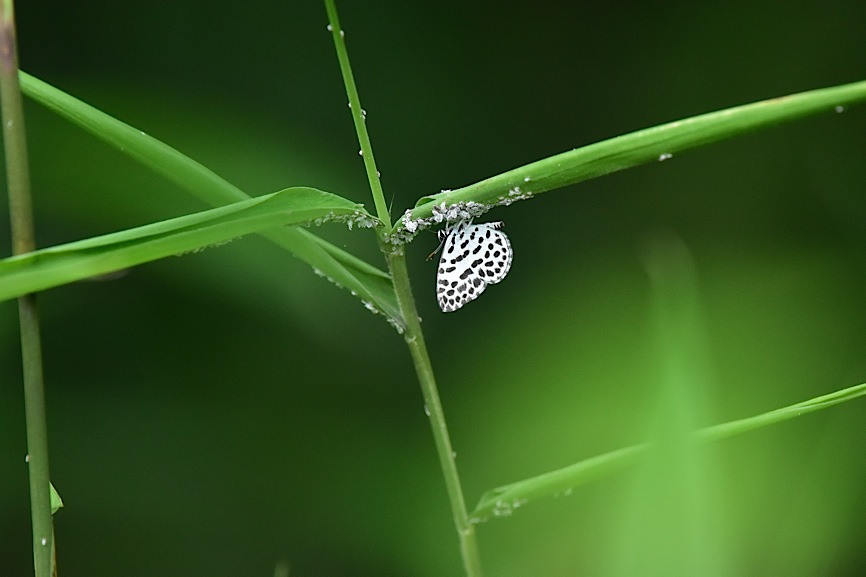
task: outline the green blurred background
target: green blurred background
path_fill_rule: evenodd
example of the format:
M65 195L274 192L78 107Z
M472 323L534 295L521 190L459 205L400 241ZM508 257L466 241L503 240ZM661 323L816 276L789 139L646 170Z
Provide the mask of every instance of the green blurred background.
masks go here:
M41 295L52 479L67 506L55 519L61 576L273 575L275 564L288 561L292 576L459 575L457 542L418 386L403 342L383 320L265 240L250 237L216 250L140 266L118 281L73 284ZM516 257L508 279L456 314L440 314L433 295L435 235L425 232L408 248L413 281L470 507L485 490L648 438L659 396L650 286L640 255L649 237L673 233L691 250L698 278L711 377L694 384L707 406L693 417L700 426L740 418L866 381L866 109L851 108L731 141L493 211L489 219L505 219ZM648 126L742 103L866 78L866 5L860 0L814 2L470 3L342 2L341 17L386 192L398 215L423 195L465 185L545 156ZM254 196L294 185L312 185L371 205L323 7L319 2L174 1L77 3L46 0L17 5L21 68L184 151ZM712 452L711 512L698 520L719 559L705 575L861 575L866 573L866 443L863 402L855 402L717 445ZM679 534L662 508L637 521L640 476L632 470L479 526L482 556L488 575L617 575L640 563L644 537ZM201 210L198 201L30 101L26 107L39 245L47 246ZM0 575L32 573L16 306L0 303ZM379 266L371 234L333 225L316 232ZM6 198L0 204L0 254L10 254Z

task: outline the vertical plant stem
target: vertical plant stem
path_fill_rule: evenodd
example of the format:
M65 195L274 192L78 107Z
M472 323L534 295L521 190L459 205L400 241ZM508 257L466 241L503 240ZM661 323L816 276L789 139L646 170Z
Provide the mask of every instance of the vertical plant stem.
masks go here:
M433 435L460 544L463 563L467 577L481 577L482 573L474 524L470 523L445 418L411 289L403 245L392 245L387 238L392 229L390 215L381 186L365 121L366 114L362 108L352 72L344 39L345 34L340 25L334 0L325 0L329 21L329 29L333 37L370 186L378 216L384 225L377 230L380 248L387 258L398 303L405 324L404 337L411 354L424 399L426 411L429 415Z
M19 316L22 351L32 524L33 534L34 568L36 577L48 577L52 575L53 530L51 513L47 434L39 325L35 295L27 295L19 299ZM0 0L0 99L5 151L13 249L14 255L29 252L35 249L34 232L26 144L21 97L18 76L17 52L13 4L12 0Z
M386 234L390 233L392 228L389 211L383 192L368 133L366 127L366 113L362 107L351 68L345 43L345 34L340 24L336 6L334 0L325 0L326 8L329 20L328 28L332 35L334 41L341 72L346 89L353 120L358 137L368 179L376 208L377 215L384 225L382 232ZM382 233L378 234L382 239Z
M389 266L399 305L403 314L406 328L404 336L412 357L425 402L425 409L428 414L451 506L453 519L457 530L466 575L470 577L480 577L482 573L475 526L470 522L444 414L440 400L432 367L426 347L410 284L403 248L399 247L389 254Z

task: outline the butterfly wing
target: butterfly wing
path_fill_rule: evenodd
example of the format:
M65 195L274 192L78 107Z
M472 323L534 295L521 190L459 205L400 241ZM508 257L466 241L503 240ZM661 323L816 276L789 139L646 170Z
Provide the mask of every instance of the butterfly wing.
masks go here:
M510 243L506 235L498 230L502 223L489 223L474 225L467 221L458 223L451 229L444 243L437 273L437 299L442 312L451 312L460 308L468 302L475 299L485 290L487 285L500 282L506 275L511 266L512 252Z
M509 271L512 263L513 254L510 242L504 232L498 230L502 225L501 221L476 225L479 241L483 248L478 254L483 260L478 266L478 274L489 284L494 284L503 280Z

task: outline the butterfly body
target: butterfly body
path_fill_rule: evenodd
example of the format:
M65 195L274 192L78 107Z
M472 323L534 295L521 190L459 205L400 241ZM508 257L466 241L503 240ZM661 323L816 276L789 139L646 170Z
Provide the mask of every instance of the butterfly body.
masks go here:
M440 237L445 236L437 274L437 283L436 292L438 304L443 312L451 312L460 308L468 302L477 298L489 284L496 284L505 278L511 266L513 254L509 239L500 229L504 223L498 222L475 224L468 220L462 220L440 232Z

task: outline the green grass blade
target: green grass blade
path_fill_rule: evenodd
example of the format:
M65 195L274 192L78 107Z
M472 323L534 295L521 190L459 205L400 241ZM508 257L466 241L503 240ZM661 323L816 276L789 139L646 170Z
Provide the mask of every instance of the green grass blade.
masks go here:
M396 299L390 274L385 273L304 229L296 228L266 231L262 234L274 243L287 249L298 258L310 264L317 273L327 278L336 284L352 291L371 311L384 314L388 322L402 334L405 327Z
M540 193L578 183L610 173L652 162L660 161L687 150L778 124L821 113L830 113L842 107L866 100L866 80L853 83L770 99L705 114L645 129L592 144L534 162L459 189L421 198L409 216L414 220L431 217L433 207L444 202L449 205L461 202L474 202L486 206L507 205ZM398 223L397 228L402 228L406 223Z
M536 499L570 492L573 488L620 470L637 462L644 457L649 448L649 443L625 448L579 462L564 468L487 491L481 498L471 516L474 522L484 521L493 516L506 516L516 508ZM696 432L699 439L706 442L717 441L791 419L803 415L866 396L866 383L864 383L759 415L706 428Z
M124 123L20 70L19 75L23 93L63 117L120 150L189 192L210 206L222 206L252 198L238 188L195 161L162 142ZM399 326L403 326L388 274L330 244L308 231L289 228L262 233L270 240L311 265L314 269L357 295Z
M857 398L866 395L866 383L864 383L772 411L751 417L702 429L698 434L700 439L708 442L721 440L793 418L831 407Z
M94 276L112 272L173 255L177 255L234 239L247 234L278 226L316 223L337 219L372 219L360 205L328 193L310 188L294 188L218 208L98 237L48 248L0 260L0 301Z
M345 35L339 23L339 17L333 0L326 0L325 4L329 22L328 28L334 42L338 62L349 103L351 114L355 128L365 169L376 209L377 216L384 225L384 231L390 233L391 229L391 223L390 210L384 196L378 169L375 160L372 146L366 124L366 114L362 108L360 98L354 78L345 42Z

